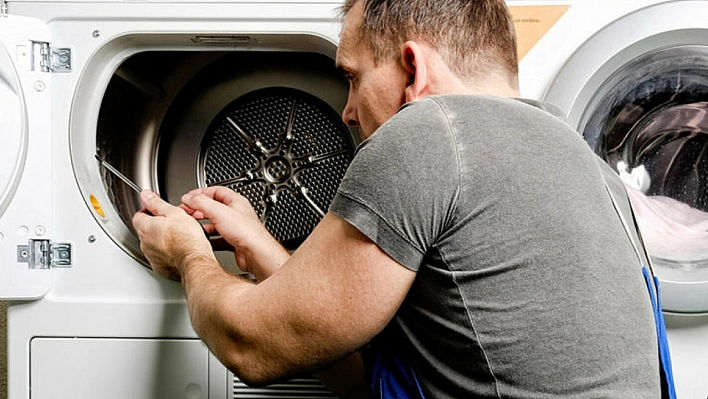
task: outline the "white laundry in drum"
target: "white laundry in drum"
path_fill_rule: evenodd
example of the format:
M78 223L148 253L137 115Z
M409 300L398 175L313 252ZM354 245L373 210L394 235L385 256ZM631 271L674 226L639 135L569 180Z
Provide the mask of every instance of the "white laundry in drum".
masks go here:
M708 241L708 213L695 209L684 203L665 196L648 196L630 184L625 184L631 201L633 205L646 246L651 249L652 255L662 258L680 261L688 261L708 258L708 249L706 245Z
M660 107L647 121L635 137L635 142L648 149L659 148L664 145L673 151L646 150L647 153L654 151L658 154L653 162L654 166L663 165L657 184L664 187L671 182L680 181L681 195L677 196L689 201L681 201L665 195L660 195L664 190L653 190L659 192L649 193L652 183L650 174L643 163L631 169L624 161L617 162L617 169L621 178L627 187L630 198L638 218L638 222L647 246L655 257L681 262L693 262L708 259L708 213L689 204L702 205L704 198L699 192L701 183L697 171L708 162L705 145L691 145L695 142L704 143L708 118L708 102L696 102L687 104ZM692 160L688 164L684 158Z

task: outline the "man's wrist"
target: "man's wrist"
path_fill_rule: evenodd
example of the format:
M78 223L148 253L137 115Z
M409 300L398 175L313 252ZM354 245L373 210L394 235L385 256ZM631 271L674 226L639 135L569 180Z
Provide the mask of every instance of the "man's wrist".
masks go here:
M256 276L258 281L262 281L268 277L282 266L291 255L276 239L269 234L262 236L259 242L251 247L243 249L242 255L241 259L243 263L243 270Z
M178 269L180 273L182 282L184 282L186 275L197 269L203 269L206 267L220 267L213 253L203 253L195 252L197 253L186 254L181 260L178 265Z

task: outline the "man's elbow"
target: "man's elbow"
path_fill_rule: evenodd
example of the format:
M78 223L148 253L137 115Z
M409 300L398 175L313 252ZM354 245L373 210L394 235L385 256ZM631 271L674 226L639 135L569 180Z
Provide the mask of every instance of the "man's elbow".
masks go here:
M263 356L258 357L240 353L234 353L219 359L239 380L248 386L253 387L261 387L273 384L288 378L288 375L281 368L277 367L275 362L265 360Z

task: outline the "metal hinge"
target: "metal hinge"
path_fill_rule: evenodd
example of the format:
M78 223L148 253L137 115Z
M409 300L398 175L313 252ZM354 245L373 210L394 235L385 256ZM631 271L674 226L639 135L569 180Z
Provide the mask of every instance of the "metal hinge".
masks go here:
M7 17L8 15L8 7L7 0L0 0L0 17Z
M32 54L38 54L38 59L35 59L31 64L34 71L37 67L42 72L71 72L71 49L67 48L57 48L53 47L47 42L42 42L32 41L33 50Z
M17 261L21 263L28 263L30 269L72 268L72 246L68 243L53 243L49 240L45 239L30 239L27 245L17 245Z

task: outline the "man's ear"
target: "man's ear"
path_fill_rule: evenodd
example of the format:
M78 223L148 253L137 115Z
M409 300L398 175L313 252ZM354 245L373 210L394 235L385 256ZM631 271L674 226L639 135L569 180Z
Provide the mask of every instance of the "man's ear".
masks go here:
M429 82L428 81L427 65L425 61L425 55L423 50L419 44L414 41L406 41L402 47L402 62L404 67L408 74L408 79L405 90L405 98L406 102L414 101L424 97L426 88Z

